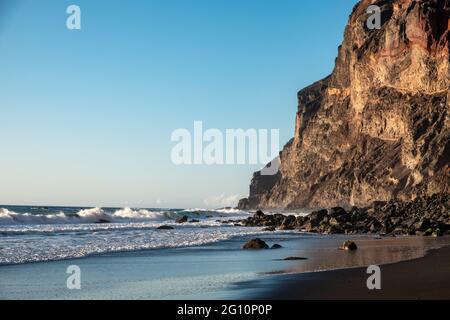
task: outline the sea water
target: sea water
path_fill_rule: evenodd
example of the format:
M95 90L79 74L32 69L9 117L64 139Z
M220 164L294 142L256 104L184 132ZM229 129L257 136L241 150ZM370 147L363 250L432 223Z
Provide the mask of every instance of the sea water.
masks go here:
M229 239L238 236L261 233L261 228L240 227L224 221L242 219L250 216L248 212L232 209L205 210L201 209L166 209L95 208L49 207L22 207L0 206L0 264L16 264L57 260L83 257L94 254L152 249L197 246ZM183 224L176 224L176 219L183 216L189 216L189 221L196 220L200 222L190 222ZM174 226L174 230L156 230L161 225L167 225Z
M427 250L442 246L450 243L449 237L435 238L418 237L380 238L373 235L357 236L334 235L330 236L301 233L297 231L262 232L262 228L235 226L230 220L247 218L250 213L232 209L215 210L88 208L44 208L0 206L0 285L0 299L234 299L242 297L251 297L264 287L258 280L275 274L305 272L383 264L417 258L424 255ZM242 250L242 245L248 240L257 236L271 245L277 243L283 245L281 250ZM81 271L81 290L68 290L66 269L72 265L78 266ZM337 249L343 241L348 239L356 240L359 250L351 253ZM199 221L177 224L174 219L185 215ZM160 225L172 225L174 230L155 230ZM284 261L288 257L303 257L307 260L293 261Z

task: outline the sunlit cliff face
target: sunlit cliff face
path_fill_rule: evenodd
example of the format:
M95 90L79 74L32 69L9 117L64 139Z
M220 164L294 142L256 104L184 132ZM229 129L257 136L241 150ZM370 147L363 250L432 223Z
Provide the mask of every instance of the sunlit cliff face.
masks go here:
M346 29L343 43L340 47L335 69L331 76L299 92L299 108L296 119L296 130L293 141L284 148L281 157L281 173L275 178L266 178L256 174L252 182L248 204L252 207L280 207L311 208L341 205L365 205L373 201L395 198L406 200L422 195L448 191L449 180L448 176L450 123L449 116L450 60L449 56L450 38L450 0L397 0L393 1L362 1L354 9ZM366 10L372 4L381 8L381 29L370 30L366 23L369 16Z

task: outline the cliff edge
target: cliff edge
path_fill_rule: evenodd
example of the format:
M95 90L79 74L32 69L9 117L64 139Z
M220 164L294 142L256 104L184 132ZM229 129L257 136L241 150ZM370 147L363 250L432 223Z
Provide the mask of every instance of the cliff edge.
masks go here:
M417 197L449 192L450 164L450 114L450 0L363 0L355 6L349 20L333 73L328 77L298 92L298 108L294 137L284 148L280 154L281 165L279 173L274 176L264 176L256 172L251 182L249 198L240 200L240 209L267 208L311 208L341 206L364 206L375 201L387 201L393 199L409 201ZM370 30L366 23L370 15L365 11L371 4L381 7L381 29Z

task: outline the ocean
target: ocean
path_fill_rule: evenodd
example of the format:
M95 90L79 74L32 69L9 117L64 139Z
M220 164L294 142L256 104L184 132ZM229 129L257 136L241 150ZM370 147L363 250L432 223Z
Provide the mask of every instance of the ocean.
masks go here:
M207 210L203 209L152 209L106 208L51 207L12 206L0 206L0 264L17 264L58 260L84 257L89 255L116 252L135 251L140 250L197 246L230 239L236 236L242 236L261 233L261 228L238 227L223 221L242 219L249 216L248 212L232 209ZM183 224L177 224L176 219L183 216L187 216L191 222ZM155 230L162 225L174 226L174 230Z
M194 209L144 209L0 206L0 299L242 299L252 299L276 285L278 277L287 274L385 264L422 257L428 250L450 244L450 238L403 237L397 238L387 237L381 238L370 235L353 236L308 234L297 231L264 232L261 228L236 226L228 221L248 217L251 213L233 209L210 210ZM254 237L261 238L270 245L281 244L282 250L242 250L242 244ZM69 290L66 284L68 278L67 267L77 265L81 271L81 290ZM356 241L359 249L353 253L337 250L343 241L348 239ZM174 220L185 215L191 220L200 221L177 224ZM174 230L155 230L162 225L174 226ZM305 257L301 260L286 260L287 257Z

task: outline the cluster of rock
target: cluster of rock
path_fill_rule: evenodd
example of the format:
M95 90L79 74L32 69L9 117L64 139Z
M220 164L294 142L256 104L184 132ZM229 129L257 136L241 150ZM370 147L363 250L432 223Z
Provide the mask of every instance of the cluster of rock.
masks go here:
M354 207L347 211L343 208L337 207L315 211L307 216L298 216L278 214L268 215L259 210L251 217L239 222L246 226L266 227L265 231L284 230L299 230L309 232L328 234L359 234L410 235L439 236L450 233L450 198L448 192L427 197L420 197L412 201L404 202L393 200L386 202L377 202L366 208L360 208Z

